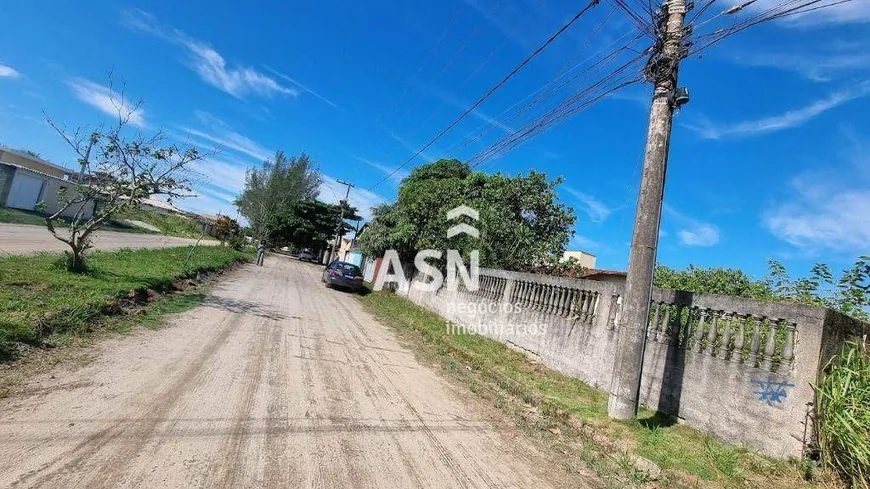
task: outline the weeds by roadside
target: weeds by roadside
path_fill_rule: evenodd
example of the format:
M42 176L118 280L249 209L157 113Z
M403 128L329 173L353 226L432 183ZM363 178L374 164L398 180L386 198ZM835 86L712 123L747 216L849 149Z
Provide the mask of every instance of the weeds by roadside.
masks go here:
M449 335L446 320L394 294L379 292L359 298L375 316L407 337L418 352L441 364L444 370L464 383L474 392L509 414L533 437L557 453L566 471L591 469L610 487L798 488L819 486L804 479L804 475L814 475L798 462L774 460L743 448L730 446L665 417L644 411L639 418L627 423L610 420L606 414L606 394L579 381L532 362L523 355L498 342L473 334Z
M848 484L857 489L870 489L870 350L866 345L851 342L845 344L840 352L827 368L827 375L816 389L820 422L819 438L821 443L822 457L826 464L838 473Z
M141 210L129 210L115 217L116 220L126 219L140 221L158 228L162 234L173 236L192 238L196 238L200 237L203 231L201 224L190 218L182 215L169 214L165 215Z
M246 254L222 247L200 247L186 265L190 247L143 250L95 251L89 254L90 271L84 274L71 274L64 269L61 255L51 254L0 257L0 361L7 361L14 358L23 345L38 346L63 342L65 337L92 333L101 318L120 315L126 306L152 300L156 294L179 288L175 282L204 273L215 271L249 258Z

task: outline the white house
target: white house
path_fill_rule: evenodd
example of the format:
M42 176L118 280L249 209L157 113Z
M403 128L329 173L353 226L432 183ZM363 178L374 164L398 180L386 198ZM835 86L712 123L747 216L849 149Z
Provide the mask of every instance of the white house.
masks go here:
M62 167L34 155L9 148L4 146L0 146L0 205L13 208L32 211L36 209L38 203L43 202L45 206L44 212L53 213L59 209L59 191L66 188L70 199L77 195L72 188L74 184L66 179L67 171ZM84 215L87 219L93 214L94 203L90 202L85 207ZM73 206L62 214L67 217L71 217L79 210L79 206Z

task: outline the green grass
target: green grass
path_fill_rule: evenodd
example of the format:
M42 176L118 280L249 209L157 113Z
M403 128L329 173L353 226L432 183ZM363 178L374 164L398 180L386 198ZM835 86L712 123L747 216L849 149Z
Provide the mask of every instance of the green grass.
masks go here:
M195 238L201 237L202 232L202 227L199 223L192 219L184 216L174 214L164 215L146 211L138 210L131 210L121 214L116 217L117 220L125 219L141 221L156 227L164 234L172 236Z
M0 206L0 223L20 224L41 226L45 226L44 214L34 211L27 211ZM110 221L103 226L103 229L115 231L135 233L150 233L152 232L138 227L115 221ZM58 219L55 226L61 228L66 227L67 223L62 219Z
M103 317L118 314L120 309L118 300L126 298L131 291L140 295L149 288L161 292L170 289L172 281L223 268L250 257L245 254L221 247L198 247L185 267L190 247L160 249L124 250L110 252L96 251L87 254L90 272L81 275L69 273L63 267L61 254L43 254L28 256L0 256L0 361L10 359L17 349L15 343L39 346L49 337L90 333Z
M35 212L31 212L0 206L0 222L5 223L20 224L39 225L44 226L45 222L41 214Z
M615 472L621 473L613 487L643 487L645 482L632 466L627 466L625 457L632 454L641 456L655 463L663 470L665 487L760 487L787 488L814 487L803 479L804 469L798 462L774 460L743 448L728 446L709 436L649 411L642 412L638 418L629 422L619 422L607 418L607 395L575 378L566 376L533 362L499 342L474 334L448 334L448 325L444 319L391 292L375 292L359 298L377 318L410 336L417 350L427 352L444 365L446 370L464 375L473 374L468 386L475 392L498 392L492 398L494 406L517 410L516 405L532 405L549 420L541 426L549 430L556 425L561 433L573 433L582 446L574 451L604 480ZM512 409L509 397L516 400ZM602 436L610 441L602 443Z
M816 389L820 422L820 441L823 459L827 465L838 473L852 487L863 489L870 489L870 352L866 346L848 342L827 368L826 376Z

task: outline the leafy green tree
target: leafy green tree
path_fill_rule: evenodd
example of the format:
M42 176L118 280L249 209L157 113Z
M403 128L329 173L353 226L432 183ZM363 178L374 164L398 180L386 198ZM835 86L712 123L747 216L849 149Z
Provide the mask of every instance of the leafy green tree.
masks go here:
M472 250L479 250L481 266L513 270L530 270L550 256L560 256L571 235L575 219L572 209L560 202L554 189L562 180L548 181L546 175L532 171L527 175L510 176L473 172L469 166L457 160L443 160L417 167L401 184L397 202L375 208L372 220L360 240L366 253L379 255L390 249L396 250L402 260L410 263L418 250L429 249L439 250L456 249L466 260ZM448 239L447 230L460 221L447 219L447 212L461 205L471 207L479 212L479 221L461 219L479 230L480 239L462 233Z
M587 267L581 265L576 258L570 257L566 260L562 260L560 256L552 255L547 260L534 267L533 273L570 278L582 278L588 271Z
M738 269L726 268L706 268L690 265L684 270L676 270L663 265L656 265L653 282L655 287L703 293L717 294L764 300L769 300L775 297L770 286L765 282L754 279Z
M785 267L778 261L769 261L769 272L765 281L772 289L777 298L801 303L828 307L860 320L870 321L870 256L865 255L859 257L851 268L844 270L839 278L835 277L826 264L816 264L811 270L809 276L792 280L788 275Z
M287 157L282 151L277 151L273 159L264 161L260 168L253 168L248 171L244 190L236 202L240 212L248 220L254 239L262 239L268 236L273 230L270 226L280 221L275 218L280 215L286 215L297 201L314 199L317 195L322 181L320 173L316 169L314 163L307 154Z
M675 270L662 265L657 265L654 276L654 286L662 288L727 295L762 300L782 300L831 308L859 320L870 321L870 256L860 256L851 268L844 270L839 278L835 277L828 265L820 264L813 266L808 276L793 279L788 274L786 267L778 261L769 261L767 274L763 280L755 280L738 269L722 268L704 268L691 265L686 270Z
M322 249L327 241L333 239L340 222L341 224L340 235L343 236L353 229L346 221L359 219L356 208L346 206L344 213L346 220L341 220L341 205L329 204L314 200L304 200L296 203L279 215L274 216L273 221L269 226L271 230L268 238L272 243L300 248Z
M232 238L238 236L240 232L240 227L237 221L227 216L220 216L215 223L214 228L214 234L216 238L222 242L226 242Z

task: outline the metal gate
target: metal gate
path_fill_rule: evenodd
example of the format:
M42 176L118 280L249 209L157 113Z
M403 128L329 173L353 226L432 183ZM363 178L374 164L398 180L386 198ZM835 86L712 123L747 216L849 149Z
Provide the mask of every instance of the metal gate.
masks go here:
M7 202L7 207L29 210L34 210L38 201L41 199L46 181L40 178L26 174L18 170L14 176Z

